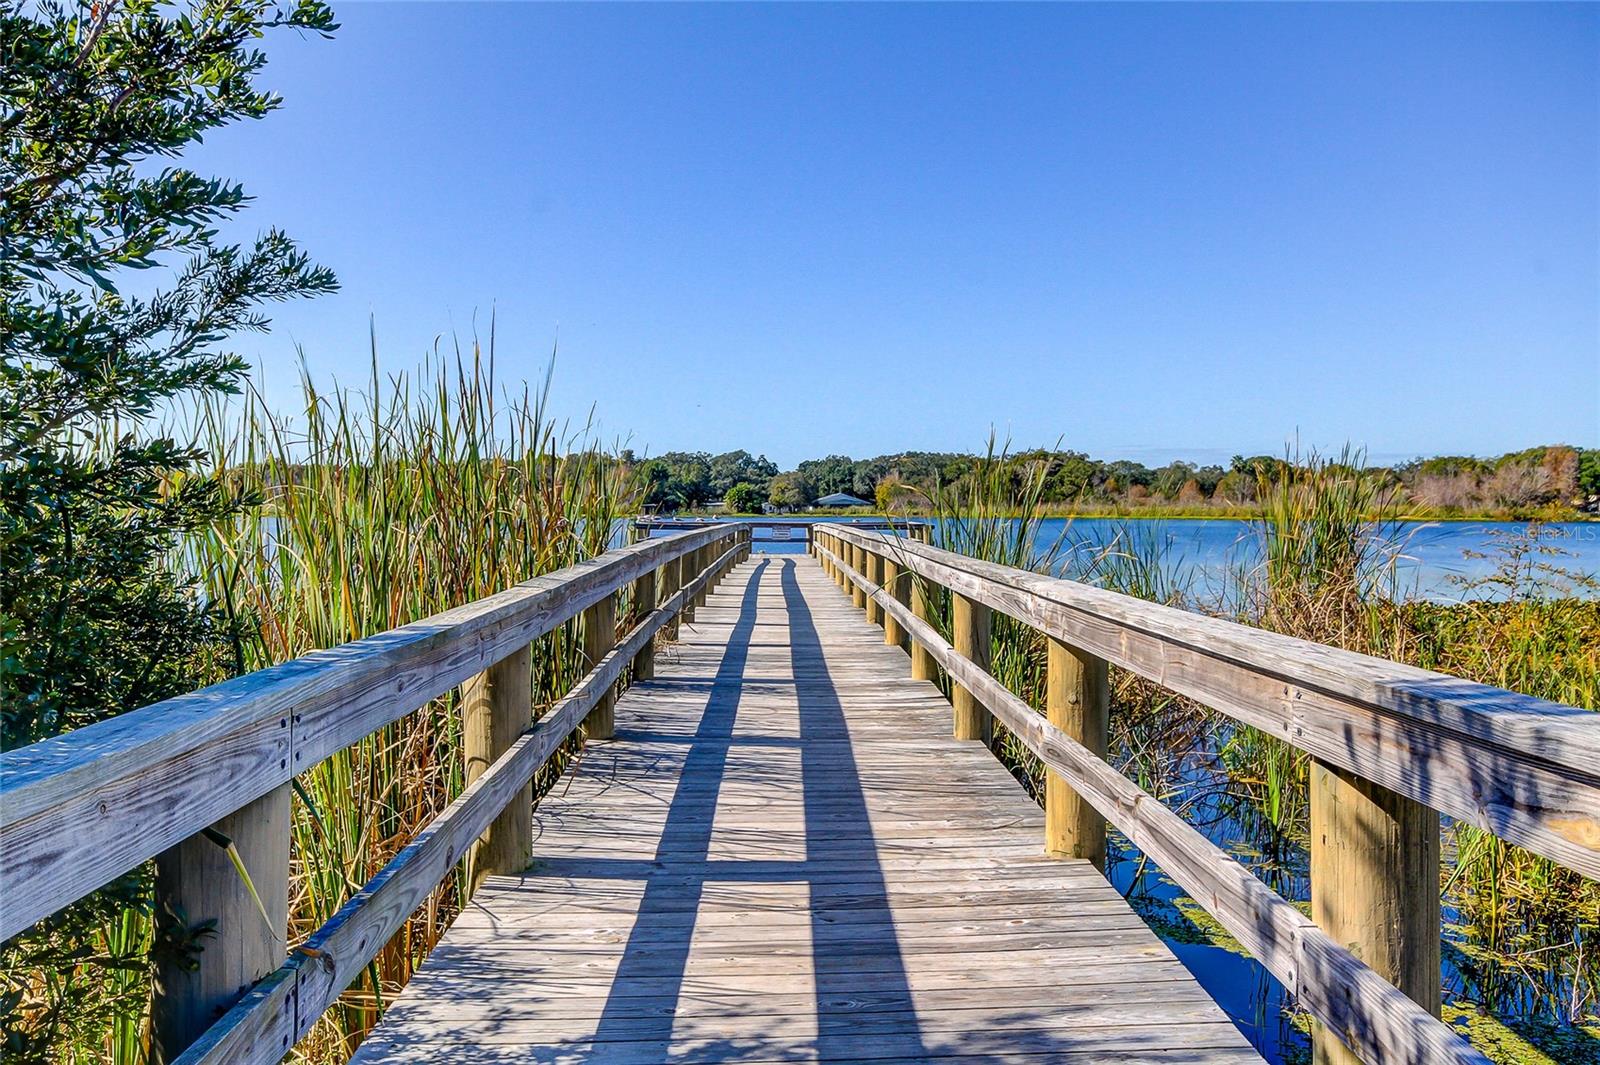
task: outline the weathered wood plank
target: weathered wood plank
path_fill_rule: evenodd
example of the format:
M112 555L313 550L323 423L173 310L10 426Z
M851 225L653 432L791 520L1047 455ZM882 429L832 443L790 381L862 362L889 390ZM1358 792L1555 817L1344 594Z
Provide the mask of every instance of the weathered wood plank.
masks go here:
M909 664L809 559L756 557L738 567L657 658L657 674L618 699L616 739L590 747L578 768L536 811L535 861L522 876L490 878L358 1054L361 1064L429 1059L645 1062L678 1060L893 1061L1125 1060L1258 1061L1242 1037L1117 893L1084 861L1051 859L1043 851L1043 813L986 749L950 737L949 705L932 685L910 679Z

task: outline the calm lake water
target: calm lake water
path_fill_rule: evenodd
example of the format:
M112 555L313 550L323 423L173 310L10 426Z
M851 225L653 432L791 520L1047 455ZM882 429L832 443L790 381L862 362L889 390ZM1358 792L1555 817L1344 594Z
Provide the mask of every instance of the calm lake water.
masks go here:
M1155 543L1163 553L1165 566L1200 599L1213 599L1226 588L1233 574L1260 564L1259 536L1251 522L1232 519L1081 519L1048 519L1041 522L1036 540L1042 550L1060 540L1064 544L1057 570L1069 574L1107 547L1137 552ZM1384 540L1393 547L1396 588L1403 597L1446 601L1483 597L1490 592L1481 582L1504 563L1507 545L1529 535L1529 522L1405 522L1385 530ZM1539 525L1541 541L1555 553L1540 554L1539 561L1580 575L1600 575L1600 523L1570 522ZM782 553L803 551L803 540L790 543L759 543L755 550Z

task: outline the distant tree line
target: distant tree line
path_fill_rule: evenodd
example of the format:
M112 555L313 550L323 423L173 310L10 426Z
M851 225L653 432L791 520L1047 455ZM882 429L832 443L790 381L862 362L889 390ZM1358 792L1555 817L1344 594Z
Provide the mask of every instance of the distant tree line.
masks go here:
M714 455L704 452L671 452L644 460L625 450L621 461L637 470L643 482L645 504L664 512L721 505L740 513L804 509L823 496L843 492L867 500L882 510L917 511L937 487L957 487L975 475L981 459L972 453L906 452L861 459L837 454L805 461L786 472L764 456L740 450ZM1447 456L1420 458L1390 467L1366 467L1366 474L1379 479L1398 504L1443 515L1600 509L1600 450L1550 444L1490 458ZM1043 469L1045 502L1068 508L1222 508L1252 505L1262 481L1275 479L1289 460L1277 455L1234 456L1226 466L1175 461L1154 468L1132 460L1099 460L1077 450L1032 449L1007 455L1006 463L1019 485Z

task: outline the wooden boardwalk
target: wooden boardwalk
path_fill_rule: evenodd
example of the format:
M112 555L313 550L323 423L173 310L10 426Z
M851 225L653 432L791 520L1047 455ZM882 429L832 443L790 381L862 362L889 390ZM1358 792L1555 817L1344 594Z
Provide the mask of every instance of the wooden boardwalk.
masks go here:
M656 679L635 684L618 702L616 739L590 745L577 769L535 812L534 866L523 876L489 879L357 1054L356 1062L579 1062L614 1065L672 1062L1252 1062L1261 1060L1190 975L1092 867L1042 855L1042 812L981 744L950 739L951 707L932 684L910 679L908 662L807 556L757 555L732 570L674 644L659 652Z

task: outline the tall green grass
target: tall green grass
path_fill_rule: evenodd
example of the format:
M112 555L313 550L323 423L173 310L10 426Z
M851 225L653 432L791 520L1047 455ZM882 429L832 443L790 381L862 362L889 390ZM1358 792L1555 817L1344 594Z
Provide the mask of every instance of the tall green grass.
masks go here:
M616 522L635 508L634 488L586 426L564 427L548 411L549 375L538 390L505 391L496 383L491 349L435 353L416 373L384 378L375 370L363 390L323 390L302 373L299 409L287 417L253 395L239 408L212 408L204 413L215 473L264 500L261 509L196 539L191 562L207 575L209 589L238 619L237 667L251 670L392 628L502 590L518 582L606 551ZM296 782L292 859L291 943L313 932L464 787L460 714L452 693L303 773ZM445 928L462 900L463 884L452 876L440 886L297 1051L306 1060L337 1063L349 1055ZM535 701L548 706L582 673L579 634L571 623L536 643L533 670Z

